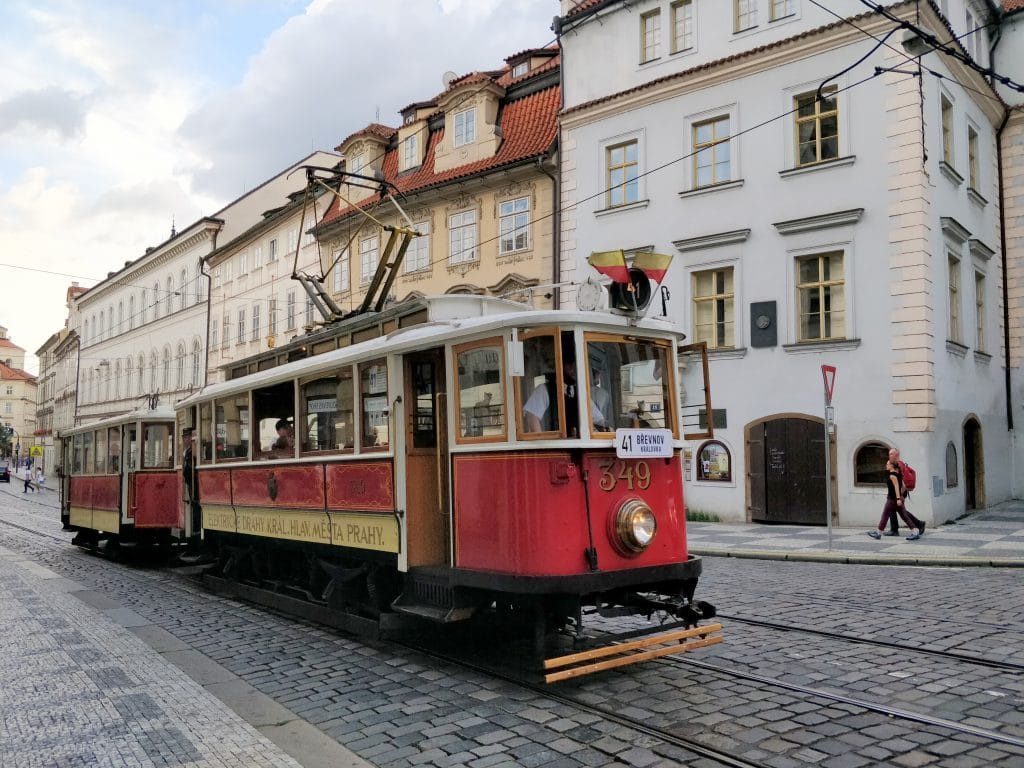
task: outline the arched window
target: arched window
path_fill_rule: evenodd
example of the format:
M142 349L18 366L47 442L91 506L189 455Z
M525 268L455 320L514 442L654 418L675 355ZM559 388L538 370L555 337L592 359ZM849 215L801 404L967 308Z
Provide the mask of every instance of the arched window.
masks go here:
M122 373L120 360L115 362L114 375L114 399L121 399L121 377Z
M145 368L144 363L144 357L141 353L138 357L137 380L137 395L141 396L145 394L144 377L144 372Z
M195 278L195 302L198 303L203 301L205 297L205 290L206 282L203 276L201 263L196 265Z
M162 364L162 374L161 379L162 385L161 389L165 392L170 390L171 378L170 379L171 355L171 350L169 346L165 346L163 351Z
M119 300L118 304L117 321L117 325L115 329L116 333L120 334L120 333L124 332L124 305L123 300Z
M946 488L953 488L958 486L958 469L957 452L954 444L951 440L946 447L945 461L946 483Z
M176 361L176 387L178 390L185 388L186 384L185 377L185 363L186 351L183 343L179 342Z
M108 339L114 337L114 307L112 303L108 309L107 334Z
M855 485L874 486L884 486L886 482L886 464L888 460L889 446L878 442L869 442L859 447L855 455Z
M134 329L136 325L135 308L135 295L130 295L128 303L128 309L129 317L128 315L129 330Z
M172 303L174 291L173 280L173 276L168 276L166 282L166 288L167 292L165 300L165 315L169 315L173 312L173 307Z
M95 314L93 314L92 319L92 341L95 342L98 338L101 331L101 327L97 325L97 319Z
M727 447L719 441L711 440L701 445L697 455L697 479L701 481L731 482L732 478L731 467L731 456Z
M153 288L152 304L153 308L153 319L155 320L159 318L160 301L159 296L159 281L154 283Z
M89 370L85 381L83 402L90 402L91 398L93 383L93 372Z
M180 274L179 297L179 309L183 311L186 307L186 295L187 273L183 267Z
M105 313L101 309L99 316L99 327L95 331L98 340L102 340L105 326Z
M150 372L149 381L150 383L149 394L154 394L157 390L158 358L155 350L152 350L150 357Z
M83 344L87 344L90 342L89 333L89 321L87 318L84 322L83 340Z
M142 288L141 297L141 303L140 310L141 324L146 324L148 317L147 290Z
M197 339L193 342L192 351L192 369L191 382L193 387L198 388L201 380L200 376L201 352L202 350L200 341Z
M133 377L133 365L132 360L130 357L126 359L125 378L125 397L132 397Z

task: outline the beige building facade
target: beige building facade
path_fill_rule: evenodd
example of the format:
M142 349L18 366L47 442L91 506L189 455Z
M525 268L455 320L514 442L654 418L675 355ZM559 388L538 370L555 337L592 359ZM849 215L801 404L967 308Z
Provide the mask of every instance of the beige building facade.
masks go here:
M24 370L25 360L25 350L8 338L7 329L0 326L0 422L4 427L13 430L4 448L5 455L14 461L27 459L30 452L30 446L34 444L36 425L36 400L37 378Z

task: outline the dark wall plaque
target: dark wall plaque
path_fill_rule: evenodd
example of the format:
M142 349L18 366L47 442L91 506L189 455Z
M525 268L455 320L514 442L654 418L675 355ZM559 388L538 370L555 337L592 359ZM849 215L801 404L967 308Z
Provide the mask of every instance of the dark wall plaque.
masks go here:
M769 347L777 345L777 314L775 301L766 301L764 302L752 302L750 306L750 343L752 347Z

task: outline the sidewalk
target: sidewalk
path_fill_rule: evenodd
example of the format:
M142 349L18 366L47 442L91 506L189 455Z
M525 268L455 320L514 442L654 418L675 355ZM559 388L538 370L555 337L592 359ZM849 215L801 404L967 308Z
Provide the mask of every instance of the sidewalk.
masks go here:
M871 526L832 529L832 548L828 549L827 532L825 526L808 526L688 522L688 540L691 553L698 555L778 560L912 565L1024 567L1024 501L1014 500L991 507L952 523L927 528L923 537L916 541L905 541L906 532L901 523L900 536L875 540L866 535Z

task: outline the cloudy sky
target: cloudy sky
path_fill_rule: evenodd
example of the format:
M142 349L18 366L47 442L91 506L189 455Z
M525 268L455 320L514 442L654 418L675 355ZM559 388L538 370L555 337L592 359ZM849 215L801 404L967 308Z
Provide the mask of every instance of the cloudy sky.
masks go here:
M0 0L0 315L11 339L31 354L65 322L64 294L73 279L87 287L168 237L173 219L180 228L219 208L315 149L332 149L343 137L374 120L397 126L399 108L441 92L441 74L499 67L507 54L552 42L551 21L558 11L558 0L148 0ZM25 366L34 374L38 364L31 356Z

